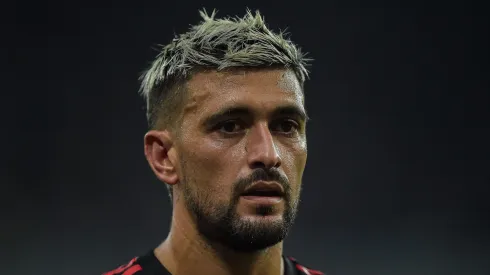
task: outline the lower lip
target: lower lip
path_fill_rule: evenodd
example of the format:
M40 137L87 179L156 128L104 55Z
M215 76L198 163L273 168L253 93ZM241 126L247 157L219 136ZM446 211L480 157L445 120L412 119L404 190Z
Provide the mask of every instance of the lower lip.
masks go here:
M245 200L259 204L270 204L268 205L276 204L282 201L282 197L275 197L257 196L241 196L241 198L245 199Z

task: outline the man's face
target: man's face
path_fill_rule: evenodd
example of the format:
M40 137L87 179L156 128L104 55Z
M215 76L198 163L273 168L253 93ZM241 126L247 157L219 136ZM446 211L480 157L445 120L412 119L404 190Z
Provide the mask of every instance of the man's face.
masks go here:
M218 243L239 251L253 251L263 249L278 243L284 239L295 217L300 194L301 181L307 158L307 150L305 130L306 123L303 96L300 85L295 75L291 71L278 69L244 70L219 73L215 71L198 73L188 81L189 97L184 108L180 135L176 144L179 161L178 173L180 178L177 191L195 220L197 228L201 234L210 241ZM261 181L263 186L255 185Z

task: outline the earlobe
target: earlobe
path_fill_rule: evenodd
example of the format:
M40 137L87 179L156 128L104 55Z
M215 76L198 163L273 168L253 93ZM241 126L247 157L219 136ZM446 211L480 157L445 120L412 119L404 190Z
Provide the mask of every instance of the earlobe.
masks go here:
M159 180L172 185L178 183L178 175L176 169L176 160L171 156L175 149L169 132L165 131L160 131L152 130L147 132L144 138L144 145L145 155L148 162L153 171Z

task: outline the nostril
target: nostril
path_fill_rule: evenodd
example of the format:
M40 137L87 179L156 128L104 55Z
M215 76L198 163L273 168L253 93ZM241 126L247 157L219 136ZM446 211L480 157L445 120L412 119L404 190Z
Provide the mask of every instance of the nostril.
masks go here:
M252 163L252 167L250 168L255 169L259 168L262 169L266 168L266 166L263 162L257 161Z

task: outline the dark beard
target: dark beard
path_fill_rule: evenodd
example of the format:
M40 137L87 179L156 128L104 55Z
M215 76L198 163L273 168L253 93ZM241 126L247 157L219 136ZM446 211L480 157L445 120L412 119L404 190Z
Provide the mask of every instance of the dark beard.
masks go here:
M284 240L295 219L297 208L295 203L291 201L291 189L286 179L276 171L266 171L262 169L258 169L249 177L239 181L233 185L234 190L229 204L215 205L209 197L198 194L189 189L189 185L184 187L184 198L187 207L194 217L198 231L210 244L217 243L236 251L241 252L252 252L262 250L272 246ZM237 206L242 192L247 187L257 180L274 180L283 185L285 195L283 199L285 204L285 207L282 219L274 221L250 221L242 219L237 212ZM261 206L256 209L257 215L267 215L273 211L273 207L269 206Z

